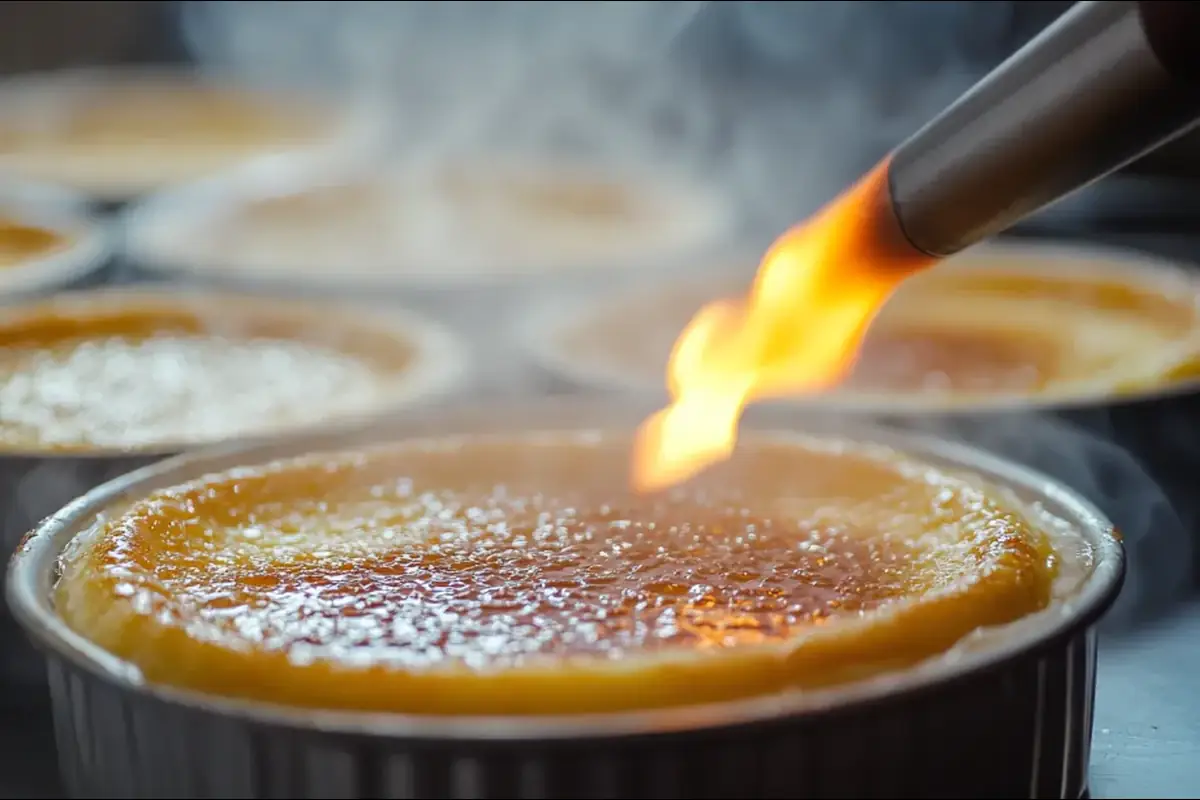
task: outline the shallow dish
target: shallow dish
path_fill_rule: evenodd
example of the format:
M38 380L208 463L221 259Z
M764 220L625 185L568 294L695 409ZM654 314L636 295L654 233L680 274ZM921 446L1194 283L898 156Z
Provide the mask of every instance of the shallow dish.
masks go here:
M449 332L408 312L372 314L359 309L222 293L182 293L145 288L61 293L52 299L0 308L0 444L0 491L4 496L0 548L6 555L39 520L97 484L135 468L189 448L221 441L256 440L339 421L395 412L445 395L461 385L467 374L467 356ZM0 618L5 657L0 665L5 684L43 682L41 666L11 629L11 619Z
M90 214L85 197L60 187L0 176L0 303L9 298L58 290L88 280L107 265L112 255L112 243L109 227Z
M1126 534L1131 553L1155 580L1136 588L1140 607L1149 614L1188 590L1200 550L1193 541L1200 533L1200 505L1193 487L1200 464L1200 442L1193 425L1200 409L1200 276L1193 270L1131 251L1032 242L995 244L973 249L904 287L877 319L855 373L844 388L816 398L779 403L797 409L828 409L958 437L1051 474L1093 499ZM665 366L672 344L692 314L707 300L746 292L754 272L751 264L723 276L677 277L613 294L556 300L517 327L517 339L534 364L565 390L665 394Z
M48 655L64 778L74 796L659 797L1079 797L1086 789L1095 677L1096 623L1119 592L1125 561L1113 529L1088 502L1035 473L980 452L924 436L846 425L825 416L808 419L816 436L773 426L770 412L756 414L747 422L746 461L735 460L710 474L703 490L680 498L718 498L758 483L762 468L781 492L774 502L820 504L826 472L781 470L762 458L775 447L784 453L827 453L835 465L862 455L875 464L924 464L904 486L932 497L985 492L1012 519L1052 532L1063 575L1074 574L1044 610L971 635L933 657L765 694L727 682L734 696L692 705L679 690L691 686L709 697L727 646L751 668L763 658L724 639L721 650L694 650L692 683L672 683L667 673L636 688L643 701L629 703L633 686L612 696L627 710L594 713L552 713L546 706L554 696L582 709L591 699L559 690L479 695L480 705L509 710L480 717L429 691L374 700L362 689L371 672L343 685L342 700L307 701L323 708L273 705L230 695L230 687L202 692L180 671L152 683L143 672L172 642L209 641L202 618L192 620L198 638L160 637L150 627L123 660L76 631L80 624L102 639L107 615L82 624L69 599L70 586L100 586L85 569L114 531L137 529L136 515L164 508L157 498L195 491L214 499L222 473L235 468L246 503L265 502L263 513L276 502L269 483L279 476L305 483L302 455L359 450L353 463L400 494L452 485L484 492L499 475L509 500L541 485L599 490L604 497L619 484L622 460L556 461L568 444L581 452L624 440L645 409L548 404L518 411L490 408L302 437L291 442L184 455L116 480L73 502L31 535L12 559L7 598L16 617ZM796 653L810 655L834 639L862 644L855 632L872 625L900 633L887 613L841 614L800 626ZM298 657L273 674L272 695L320 674L326 656ZM344 475L332 467L321 483L322 508L341 508ZM478 448L496 442L523 442L517 458L487 458ZM249 633L267 618L252 610L227 629ZM166 545L164 581L179 577L176 544ZM407 455L375 474L372 453ZM426 707L426 713L382 713L367 706ZM464 590L433 578L418 592ZM969 568L954 585L974 592L976 573ZM441 464L407 477L403 463ZM317 647L324 638L304 632L292 641ZM173 523L153 528L178 544ZM706 597L689 599L689 607L712 611ZM903 629L945 636L947 626ZM734 532L704 530L705 542ZM171 627L172 614L149 610ZM472 456L455 461L456 446Z

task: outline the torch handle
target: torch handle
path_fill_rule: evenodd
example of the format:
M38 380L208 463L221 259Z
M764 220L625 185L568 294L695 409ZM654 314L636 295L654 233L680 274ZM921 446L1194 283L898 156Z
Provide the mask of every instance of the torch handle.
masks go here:
M1200 1L1116 2L1097 0L1077 4L893 152L888 169L889 194L900 227L913 247L935 257L947 256L1008 227L1045 206L1123 166L1190 129L1200 120Z

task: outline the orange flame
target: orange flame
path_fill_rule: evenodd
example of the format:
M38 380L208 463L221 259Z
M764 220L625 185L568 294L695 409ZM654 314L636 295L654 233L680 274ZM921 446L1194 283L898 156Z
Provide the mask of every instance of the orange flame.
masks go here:
M888 200L886 159L857 184L805 223L788 231L766 252L749 295L741 300L720 300L701 309L678 338L668 364L667 381L672 403L643 423L636 442L632 477L635 490L653 491L673 486L730 455L737 439L737 424L745 405L760 399L811 393L836 385L850 371L869 323L905 277L932 264L934 260L911 247L900 233Z

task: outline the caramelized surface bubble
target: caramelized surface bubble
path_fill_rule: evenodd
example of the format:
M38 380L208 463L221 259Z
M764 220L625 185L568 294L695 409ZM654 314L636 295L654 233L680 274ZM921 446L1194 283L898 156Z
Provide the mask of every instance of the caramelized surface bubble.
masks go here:
M136 665L152 680L223 694L308 706L442 713L548 713L676 705L842 681L931 657L977 627L1012 620L1047 604L1053 565L1045 540L1019 516L976 488L920 465L841 450L752 440L734 460L691 486L657 498L631 496L625 489L629 441L622 436L528 436L426 441L359 454L308 458L219 474L156 493L116 514L71 554L58 591L60 611L73 627Z
M101 447L128 448L218 440L239 435L254 435L368 408L384 401L413 357L410 343L395 337L350 329L322 334L320 323L272 313L261 307L213 304L204 309L120 300L70 312L50 306L0 322L0 448L69 450Z
M68 245L68 239L55 231L0 218L0 268L19 266L33 260L47 256L62 249Z

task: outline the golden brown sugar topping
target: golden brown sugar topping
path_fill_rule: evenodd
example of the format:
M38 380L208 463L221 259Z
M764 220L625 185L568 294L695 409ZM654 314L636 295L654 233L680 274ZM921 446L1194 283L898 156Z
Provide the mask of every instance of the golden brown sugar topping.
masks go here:
M869 332L859 362L846 385L848 391L1023 395L1053 390L1072 381L1085 381L1109 374L1116 381L1141 368L1163 350L1195 339L1200 327L1195 287L1169 286L1149 274L1142 285L1135 276L1081 275L1047 266L1046 274L1013 272L1006 275L1001 267L948 269L900 292Z
M873 394L968 395L1025 395L1056 391L1072 382L1088 381L1107 375L1118 381L1141 369L1166 349L1195 343L1200 330L1196 289L1165 291L1150 276L1142 287L1134 278L1078 275L1048 264L1044 274L985 264L954 268L949 264L902 287L870 328L852 372L838 392ZM713 297L744 291L744 285L732 282L675 286L603 307L582 322L569 322L562 335L562 355L578 364L661 384L663 368L675 337L694 311ZM1179 370L1167 364L1159 380L1170 380Z
M5 219L0 216L0 268L19 266L33 260L50 255L68 246L69 242L68 237L49 229Z
M52 449L131 448L218 440L241 435L256 435L358 409L382 400L413 355L406 342L379 336L377 341L336 341L308 335L298 321L221 311L216 305L204 312L162 306L116 305L69 312L50 310L0 322L0 449Z
M952 296L981 295L1019 300L1034 297L1057 301L1102 312L1116 312L1154 321L1166 329L1174 330L1190 328L1196 324L1195 298L1185 293L1165 293L1152 271L1146 275L1145 283L1139 283L1134 270L1128 270L1129 274L1118 277L1099 275L1021 273L1018 263L1013 273L1005 273L1002 266L975 272L968 270L944 271L926 285L913 287L909 292L916 300L931 291ZM1054 267L1048 264L1047 273Z
M736 459L690 487L659 498L635 497L624 490L628 439L520 437L434 441L362 455L307 459L239 470L161 491L122 510L73 556L59 588L60 607L70 624L135 663L153 680L293 703L449 713L469 700L526 714L552 701L519 695L482 700L470 690L454 701L331 683L331 670L370 670L374 680L414 680L421 676L508 675L559 667L632 663L655 657L692 658L786 643L839 619L964 592L982 593L985 605L933 636L888 649L888 660L905 659L906 649L947 646L972 627L1020 616L1048 602L1049 550L1020 517L989 500L983 491L936 473L853 454L753 442ZM257 670L310 671L311 679L277 677L273 689ZM750 676L740 688L717 681L736 695L765 690ZM646 696L642 688L635 704L673 704ZM870 662L851 659L854 670Z
M196 617L192 627L217 640L249 640L254 647L284 648L295 658L368 661L417 668L460 662L470 666L512 666L533 655L609 657L672 646L728 645L783 638L791 628L840 611L868 609L905 589L905 571L896 564L903 550L833 530L749 516L744 510L684 501L649 510L626 507L574 508L550 498L510 498L500 490L487 495L443 492L368 501L298 503L282 515L255 514L252 522L207 532L206 539L220 544L219 554L167 542L166 550L147 544L121 553L154 570L162 611L177 615L185 605ZM186 514L197 498L189 496L155 507L154 518ZM351 544L339 539L348 534L373 541ZM377 543L391 539L392 547L377 553Z

